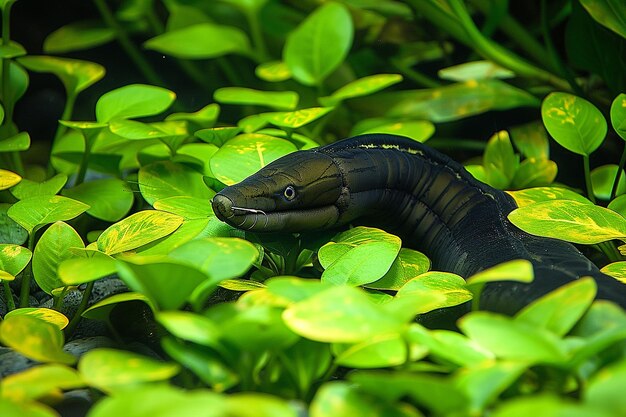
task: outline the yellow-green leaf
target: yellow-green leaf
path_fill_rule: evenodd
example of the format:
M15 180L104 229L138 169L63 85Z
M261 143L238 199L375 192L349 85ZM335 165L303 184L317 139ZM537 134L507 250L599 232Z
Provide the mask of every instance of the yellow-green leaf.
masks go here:
M19 183L23 178L17 174L13 172L2 169L0 169L0 190L4 190L10 188Z
M600 269L600 271L615 278L620 281L626 284L626 261L619 261L617 262L613 262L607 265Z
M569 189L556 186L546 186L542 187L536 187L514 191L507 191L514 199L519 208L542 201L559 200L571 200L587 204L592 204L589 200L583 196Z
M334 107L316 107L312 108L303 109L290 112L277 112L263 113L259 116L262 116L264 120L276 126L288 128L299 128L320 118L334 109Z
M18 274L26 267L32 256L31 250L21 246L13 244L0 244L0 280L13 280L17 274Z
M613 211L599 206L568 200L550 200L536 203L516 209L508 215L509 220L518 227L527 232L539 236L550 237L581 244L595 244L614 239L626 238L626 219Z
M176 230L183 222L183 218L177 215L155 210L145 210L134 214L114 224L105 230L99 237L97 241L98 250L99 250L109 255L134 249L168 235Z
M353 81L345 85L334 92L330 96L319 98L319 102L324 106L334 106L346 99L364 96L374 93L402 81L402 76L398 74L374 74L376 75L367 76Z
M62 313L52 309L48 308L39 308L29 307L27 308L19 308L11 311L6 314L5 319L12 316L22 315L26 315L35 317L52 324L56 326L61 330L65 328L69 322L68 318Z

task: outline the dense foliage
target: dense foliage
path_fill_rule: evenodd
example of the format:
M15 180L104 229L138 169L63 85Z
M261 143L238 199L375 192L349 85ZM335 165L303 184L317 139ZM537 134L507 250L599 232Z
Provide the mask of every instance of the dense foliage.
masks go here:
M626 3L620 0L571 0L524 2L532 14L505 0L349 0L325 1L232 0L92 1L100 20L77 20L46 35L41 56L30 53L11 34L11 12L16 0L2 0L0 168L0 343L0 416L56 416L75 397L90 416L337 416L605 416L626 414L626 400L620 389L626 382L626 312L609 302L594 301L596 284L585 277L540 299L512 317L477 310L482 287L493 280L537 280L528 261L513 261L468 277L432 270L425 254L403 247L399 238L381 230L364 227L302 235L255 235L233 229L214 218L209 202L217 190L238 182L280 156L357 134L375 132L400 134L464 156L474 153L466 168L477 178L512 194L520 206L509 217L521 229L585 245L606 273L626 280L626 264L616 242L626 242L626 152L617 157L626 139ZM29 136L29 126L16 124L16 106L29 88L29 74L53 73L66 90L64 109L48 146ZM106 58L110 50L123 51L139 76L100 94L90 93L117 63ZM444 330L425 327L423 316L470 302L474 309ZM556 148L577 175L557 177L559 159L549 153ZM98 297L98 288L121 280L125 284ZM102 58L101 64L80 59L90 50ZM500 118L504 119L486 135L483 122ZM591 162L593 152L604 155Z

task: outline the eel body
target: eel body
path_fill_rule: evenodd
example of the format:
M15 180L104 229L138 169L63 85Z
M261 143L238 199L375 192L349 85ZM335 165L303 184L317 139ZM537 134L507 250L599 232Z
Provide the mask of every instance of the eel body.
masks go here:
M401 237L404 245L424 252L432 261L433 269L452 272L467 277L479 271L509 260L526 259L533 263L536 279L528 284L509 281L488 284L481 295L481 308L511 314L543 295L567 283L584 276L591 276L598 282L597 298L611 300L626 308L626 288L618 281L600 272L596 266L571 244L563 241L533 236L520 230L508 221L507 216L516 206L514 200L507 194L478 181L459 164L448 157L424 145L404 137L375 134L349 138L324 147L292 153L273 162L240 183L225 188L214 197L212 204L218 218L238 228L258 232L296 232L332 228L348 224L361 224L381 228Z

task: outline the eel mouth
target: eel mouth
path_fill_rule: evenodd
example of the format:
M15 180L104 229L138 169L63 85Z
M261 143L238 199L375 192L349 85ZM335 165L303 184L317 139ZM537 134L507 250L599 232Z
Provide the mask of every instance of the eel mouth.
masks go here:
M335 225L339 218L339 211L336 206L332 205L294 210L272 211L266 211L259 209L236 206L232 199L224 194L218 193L213 198L211 202L214 213L220 220L238 229L260 232L274 232L278 231L293 232L299 232L308 230L329 228Z

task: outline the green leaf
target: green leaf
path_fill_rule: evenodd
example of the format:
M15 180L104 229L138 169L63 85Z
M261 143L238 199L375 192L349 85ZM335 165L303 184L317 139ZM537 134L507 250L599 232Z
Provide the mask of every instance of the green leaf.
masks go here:
M289 141L262 134L241 134L226 143L214 155L210 162L211 169L217 179L227 185L232 185L246 178L271 162L285 155L297 150L297 148Z
M118 262L117 268L119 276L128 286L132 290L144 294L161 310L179 309L185 302L189 300L194 290L201 284L209 279L207 275L196 269L189 266L173 262L166 259L148 260L149 263ZM141 262L141 260L129 258L134 262Z
M9 41L9 43L5 45L0 45L0 58L5 59L15 58L23 56L27 53L23 46L18 43L14 41Z
M213 144L219 147L223 146L226 142L233 138L242 131L239 127L217 127L215 128L205 129L199 130L194 133L195 136L210 144Z
M389 290L398 290L406 283L419 275L428 271L430 267L430 261L425 255L420 252L405 248L401 248L396 258L388 271L383 277L376 281L367 284L366 287L371 288Z
M366 340L376 335L400 330L406 324L391 316L378 306L373 303L363 291L353 287L338 286L327 289L288 307L283 314L283 319L291 330L308 339L325 342L354 343Z
M14 204L7 212L10 217L23 227L30 233L39 226L60 221L64 221L72 219L90 208L89 206L81 202L62 196L48 196L45 195L28 198L20 201Z
M403 77L398 74L375 74L354 80L335 91L329 96L319 98L319 103L326 107L331 107L336 105L347 99L365 96L377 92L402 81Z
M372 99L381 108L387 108L386 116L396 118L426 119L436 123L456 120L494 110L503 110L526 106L537 107L539 103L537 99L524 90L513 87L501 81L493 79L494 80L469 81L431 89L417 90L410 90L378 95Z
M527 158L534 158L538 160L547 160L549 157L549 142L545 128L541 121L537 121L515 126L510 128L509 131L511 138L516 148Z
M530 158L522 161L517 169L511 182L511 187L516 189L532 187L543 186L552 183L556 177L558 169L557 164L553 161L545 159L540 159Z
M516 362L498 361L487 361L475 366L464 368L454 375L455 384L460 390L466 394L470 401L471 407L476 410L483 410L496 399L504 391L514 383L523 373L526 369L526 364ZM472 414L481 415L477 412Z
M458 324L462 331L477 343L495 354L501 358L521 361L531 363L562 363L566 358L564 348L557 337L548 331L514 319L488 312L478 311L467 314L461 318Z
M526 417L532 415L549 416L584 417L606 417L615 416L613 412L606 413L596 408L593 408L573 401L565 397L558 397L553 394L541 394L543 395L524 396L512 399L501 404L491 415L493 417Z
M515 73L490 61L482 60L484 61L478 61L468 62L441 69L438 72L438 76L443 79L453 81L460 82L474 80L479 80L495 78L500 79L513 78L515 77Z
M62 82L69 95L76 95L104 77L105 73L105 68L99 64L91 62L73 59L48 56L40 56L31 55L18 59L18 62L23 65L29 70L37 72L52 73L58 77Z
M153 205L155 209L175 214L187 219L198 219L210 217L214 215L211 205L209 204L209 200L187 196L174 196L161 199L154 202Z
M416 347L428 349L429 355L463 367L471 367L478 366L482 363L491 363L495 360L493 353L480 346L474 341L468 338L464 335L455 331L443 330L429 330L414 322L409 328L407 334L407 338L411 345L411 350Z
M52 362L72 365L77 359L72 355L66 353L62 350L64 342L63 334L59 327L34 316L21 314L12 316L0 322L0 341L7 346L27 357L40 362Z
M63 222L56 222L49 227L43 234L39 240L33 254L32 270L34 278L41 289L50 295L54 289L60 288L65 286L59 277L57 270L59 265L63 260L75 257L69 249L72 248L84 248L84 244L81 238L75 230L69 225Z
M130 352L105 348L97 348L89 351L82 356L78 364L78 370L85 382L91 386L107 392L126 386L130 386L148 382L167 380L177 374L180 369L178 365L159 361Z
M94 21L79 21L61 27L48 35L44 41L43 46L44 53L55 54L61 54L91 48L105 44L115 39L115 33L114 29L107 26L100 22Z
M373 282L383 277L389 270L401 249L401 241L398 237L378 229L365 227L356 227L340 234L334 242L330 242L321 248L318 254L320 263L325 269L322 275L322 281L337 284L361 285Z
M516 209L508 215L508 219L516 226L527 232L538 236L551 237L575 243L586 244L595 244L609 240L622 238L626 237L626 219L613 211L596 205L567 200L554 200L536 203Z
M148 297L140 293L134 292L127 292L123 293L117 294L108 297L98 302L87 309L83 312L82 316L89 319L104 321L108 320L111 312L117 305L126 302L130 302L141 301L147 304L153 312L155 310L154 306Z
M13 280L26 266L30 262L32 255L31 251L24 247L14 244L0 244L0 280Z
M569 189L558 186L546 186L544 187L537 187L514 191L507 191L514 199L518 207L524 207L539 202L555 200L570 200L587 204L592 204L587 198Z
M618 34L624 38L626 38L626 4L619 0L580 0L580 2L594 19L594 20Z
M66 285L78 285L92 281L114 274L116 271L116 264L114 259L100 252L96 252L90 257L86 257L72 258L61 260L58 265L58 278Z
M163 384L161 385L152 385L129 390L122 390L113 396L105 397L94 405L89 412L90 417L109 417L119 415L123 415L141 417L155 416L162 417L198 416L209 417L218 417L227 415L223 404L224 398L208 390L199 390L187 391Z
M622 93L616 97L612 103L610 111L610 117L613 128L616 132L622 139L626 140L626 93Z
M467 278L466 280L468 287L472 288L473 286L482 285L491 282L504 281L531 282L534 277L533 267L531 262L523 259L515 260L504 262L479 272Z
M624 217L626 217L626 195L622 195L618 196L611 201L608 205L607 208L608 208L618 213Z
M626 261L620 261L616 262L613 262L604 266L600 271L615 278L621 282L626 283Z
M259 256L259 252L253 244L245 240L237 238L230 238L214 237L193 240L182 245L170 253L170 257L202 271L207 275L211 277L211 282L216 284L225 279L230 279L239 277L245 274Z
M9 398L0 398L0 409L3 413L3 417L21 417L25 416L32 417L58 417L59 415L56 411L49 407L37 402L14 401Z
M326 289L332 288L333 287L318 280L314 280L285 276L279 276L277 277L273 277L265 281L268 291L274 295L287 300L287 304L304 300Z
M498 188L506 188L513 178L519 166L519 156L515 154L514 150L509 138L508 132L504 131L499 131L492 136L489 140L483 156L483 165L489 177L491 171L496 171L501 174L506 179L507 183Z
M12 310L5 315L5 319L12 316L21 315L26 315L34 317L54 325L58 327L61 330L67 326L69 322L68 318L63 314L55 310L48 308L42 308L28 307L26 308L19 308Z
M172 91L159 87L141 84L132 84L112 90L102 95L96 103L96 118L99 123L107 123L114 119L124 119L142 117L154 115L161 113L169 107L175 99L176 95Z
M11 87L8 92L5 93L6 97L3 97L3 103L5 107L9 103L16 103L24 94L28 88L29 80L28 74L24 68L12 60L9 60L9 83ZM0 68L0 76L3 70Z
M42 182L38 182L24 179L10 190L13 195L20 200L32 197L41 196L49 196L56 195L63 187L67 181L67 175L60 173L51 178Z
M259 115L263 120L276 126L296 129L308 124L322 117L334 109L333 107L314 107L312 108L302 109L290 112L277 112L263 113Z
M191 168L185 165L175 163L168 161L158 161L145 166L140 169L138 177L139 187L144 198L149 204L153 204L157 201L168 197L181 196L187 196L206 200L208 206L208 201L212 198L215 193L205 185L202 174Z
M194 123L201 127L206 128L213 126L217 120L220 112L220 107L217 103L212 103L192 113L174 113L167 116L165 121L179 121L177 120L188 121Z
M239 376L224 363L220 356L212 351L193 344L185 344L176 339L169 337L161 338L161 344L165 352L174 360L186 368L192 371L201 381L212 389L217 392L222 392L235 386L239 381ZM198 411L203 415L206 411Z
M417 310L417 314L433 310L439 308L449 307L461 304L472 299L472 293L466 288L465 281L462 277L452 273L436 271L430 271L422 274L411 280L398 290L396 298L409 297L416 293L419 295L422 293L433 292L443 296L436 305L428 304L425 311Z
M251 55L249 41L246 34L236 27L205 22L178 29L169 31L150 39L143 44L145 48L150 49L182 59L206 59L218 57L230 54Z
M28 232L8 216L7 212L11 205L4 203L0 203L0 241L20 245L26 242L28 238Z
M23 178L17 174L13 172L2 169L0 169L0 190L4 190L12 187L19 183Z
M110 255L134 249L168 235L176 230L183 222L183 218L173 214L152 210L146 210L135 213L128 217L114 224L105 230L99 237L97 241L98 250Z
M600 146L607 134L607 124L601 112L590 102L579 97L566 93L555 92L548 95L543 101L541 111L544 124L551 136L562 146L570 151L581 155L588 156Z
M378 125L375 126L366 130L357 132L358 134L375 133L379 133L405 136L410 138L419 142L424 142L430 138L435 132L435 127L430 121L399 121Z
M612 188L617 176L619 166L612 164L607 164L593 169L591 172L591 179L593 191L596 198L606 200L610 200ZM626 193L626 176L623 171L616 191L616 195L620 195Z
M626 385L626 361L622 360L600 370L591 377L585 390L583 396L584 403L613 415L617 415L626 413L626 400L622 392L619 387Z
M18 373L6 376L2 382L2 391L4 397L19 401L24 401L28 399L36 399L55 394L60 390L70 390L83 387L84 384L76 371L73 369L63 365L53 364L46 364L33 367Z
M285 62L281 61L272 61L268 62L262 63L255 68L255 75L259 78L265 81L272 82L278 82L285 81L291 78L292 74L288 66Z
M262 393L234 393L225 397L226 408L227 412L223 415L230 415L240 417L256 417L260 416L275 417L298 417L298 413L290 403L286 400Z
M369 339L359 343L351 345L333 345L333 352L336 358L335 361L338 365L354 368L366 369L397 366L403 364L407 359L407 345L399 333L390 333L388 334L376 335ZM427 351L424 351L424 357Z
M325 417L329 416L338 417L349 417L353 416L366 417L384 417L388 416L401 417L417 417L421 415L416 409L404 403L400 403L392 404L388 402L379 401L377 397L365 394L361 391L356 386L345 381L332 381L324 384L316 393L310 407L310 417Z
M226 87L217 89L214 93L214 99L219 102L228 104L268 106L280 110L291 110L295 109L298 103L299 97L297 93L292 91L263 91L246 88L236 87Z
M339 3L329 2L319 7L312 13L292 32L288 35L283 52L283 59L296 80L305 85L318 85L344 61L352 45L353 33L353 25L351 16L346 7Z
M29 149L31 142L29 134L26 132L21 132L15 135L1 140L0 143L0 152L5 152L24 151ZM3 119L3 114L4 113L0 112L0 119Z
M63 194L69 197L82 202L91 206L86 212L95 218L109 222L114 222L125 216L129 211L134 201L133 192L126 182L115 178L107 178L105 179L99 179L83 183L77 186L63 190Z
M596 285L594 279L590 277L585 277L567 284L559 288L524 307L521 311L516 314L515 319L532 325L536 328L541 328L549 330L559 336L564 336L568 333L584 314L590 306L594 299L596 294Z
M244 305L244 303L237 303L237 305L227 304L222 307L215 307L206 312L206 315L214 321L219 322L225 344L233 346L244 352L258 353L266 350L279 351L296 343L299 338L286 324L281 316L284 310L268 305Z
M123 120L116 120L110 123L110 129L113 133L126 139L134 140L163 139L173 136L181 136L187 133L184 129L185 125L184 122L163 122L166 123L175 123L183 128L177 135L173 135L161 129L154 123L144 123L132 120Z
M198 314L182 311L165 311L157 313L156 319L169 333L178 338L196 343L205 346L220 346L221 331L217 324L208 318Z

